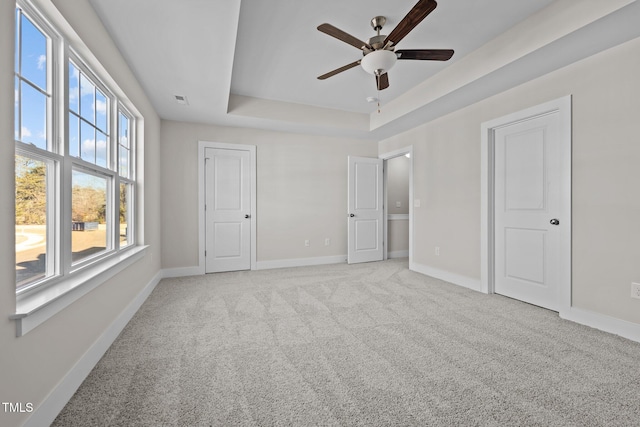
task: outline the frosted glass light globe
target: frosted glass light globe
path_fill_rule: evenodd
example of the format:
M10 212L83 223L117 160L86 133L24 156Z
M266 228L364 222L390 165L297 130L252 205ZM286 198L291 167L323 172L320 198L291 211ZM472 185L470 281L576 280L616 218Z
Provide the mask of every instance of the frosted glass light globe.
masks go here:
M395 64L397 57L394 52L386 50L377 50L365 55L361 61L361 65L364 70L370 74L379 75L383 74L389 71Z

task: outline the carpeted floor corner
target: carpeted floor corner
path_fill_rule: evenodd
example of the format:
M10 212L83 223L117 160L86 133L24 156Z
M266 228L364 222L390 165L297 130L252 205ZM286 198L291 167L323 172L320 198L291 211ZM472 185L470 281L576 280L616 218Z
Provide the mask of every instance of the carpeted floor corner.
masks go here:
M407 260L392 260L383 262L354 265L347 264L230 273L162 280L57 418L53 426L449 426L453 425L490 426L640 426L640 344L560 319L556 313L496 295L485 295L407 270Z

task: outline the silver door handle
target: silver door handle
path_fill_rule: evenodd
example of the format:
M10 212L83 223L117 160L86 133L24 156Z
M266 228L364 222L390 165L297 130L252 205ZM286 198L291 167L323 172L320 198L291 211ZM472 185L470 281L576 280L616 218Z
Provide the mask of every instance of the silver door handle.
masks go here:
M554 218L555 219L551 219L550 222L551 225L559 225L560 221L559 223L559 220Z
M351 217L355 217L355 214L352 213L348 215Z
M247 213L245 216L245 219L249 219L250 217L249 213L248 215Z

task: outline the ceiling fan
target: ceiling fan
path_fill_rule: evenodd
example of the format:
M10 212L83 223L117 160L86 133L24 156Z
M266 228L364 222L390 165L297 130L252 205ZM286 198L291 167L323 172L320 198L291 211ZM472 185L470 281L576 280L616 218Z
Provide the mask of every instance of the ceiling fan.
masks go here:
M323 80L342 72L361 65L365 71L375 76L377 89L382 90L389 87L388 72L393 66L397 60L427 60L448 61L453 55L455 51L448 49L425 49L395 50L395 46L427 16L438 6L435 0L419 0L417 3L392 31L389 35L381 35L380 31L386 22L386 18L382 16L376 16L371 21L371 25L378 34L370 38L365 42L327 23L322 24L316 28L322 32L362 50L363 58L322 75L317 78Z

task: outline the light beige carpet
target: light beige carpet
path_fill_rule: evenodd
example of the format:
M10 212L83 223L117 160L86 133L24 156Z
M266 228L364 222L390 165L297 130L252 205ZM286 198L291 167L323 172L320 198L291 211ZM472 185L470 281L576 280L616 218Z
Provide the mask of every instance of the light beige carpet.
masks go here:
M222 426L323 425L362 426L441 425L640 426L640 344L560 319L558 314L499 296L481 294L409 271L406 259L349 266L345 264L262 271L227 273L162 281L56 419L55 426Z

